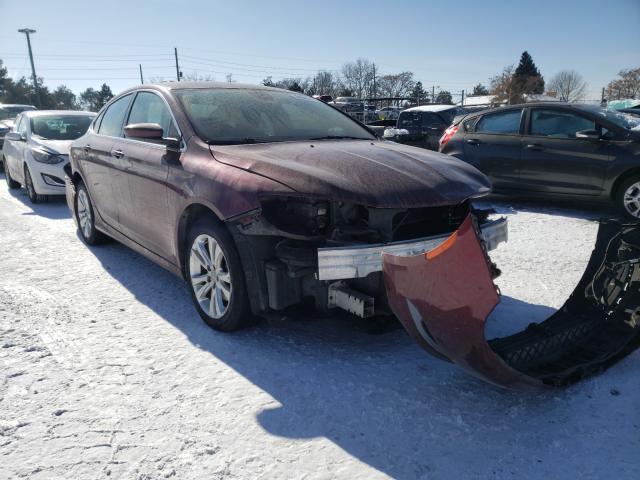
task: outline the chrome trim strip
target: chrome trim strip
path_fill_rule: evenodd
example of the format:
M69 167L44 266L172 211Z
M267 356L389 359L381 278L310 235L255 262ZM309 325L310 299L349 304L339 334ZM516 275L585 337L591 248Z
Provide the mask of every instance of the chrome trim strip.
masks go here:
M448 238L451 234L445 234L409 241L353 247L318 248L318 280L335 280L365 277L374 272L382 271L382 253L386 252L398 256L409 256L422 254L435 248ZM508 222L505 216L489 222L481 226L481 233L488 250L494 250L499 243L508 241Z

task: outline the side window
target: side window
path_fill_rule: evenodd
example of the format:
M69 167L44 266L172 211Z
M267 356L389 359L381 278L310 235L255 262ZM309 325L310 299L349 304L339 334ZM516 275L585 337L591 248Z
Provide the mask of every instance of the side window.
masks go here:
M131 94L119 99L109 106L103 115L102 121L99 127L98 133L102 135L117 137L121 137L124 120L131 98Z
M533 109L531 113L531 135L554 137L555 138L576 138L576 132L581 130L596 129L595 121L569 111L546 109Z
M148 123L152 123L159 124L163 129L163 136L166 138L174 138L178 137L178 133L173 121L170 111L164 101L157 95L152 92L138 92L132 107L127 124Z
M477 123L475 127L475 132L478 133L505 134L518 134L520 130L520 126L522 110L512 110L484 115Z
M434 113L430 112L424 112L422 119L422 126L424 127L439 126L445 123L441 117Z
M105 112L103 111L100 115L95 118L92 124L92 127L93 131L98 132L100 127L101 122Z

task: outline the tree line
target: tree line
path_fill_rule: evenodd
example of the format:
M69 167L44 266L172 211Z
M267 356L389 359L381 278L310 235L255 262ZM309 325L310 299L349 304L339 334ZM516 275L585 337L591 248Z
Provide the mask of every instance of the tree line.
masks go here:
M261 84L313 95L350 96L361 98L406 98L415 103L434 103L453 104L453 94L448 90L430 91L409 71L394 73L380 74L374 62L364 58L359 58L354 61L345 63L339 71L320 71L314 75L306 77L274 79L270 76L263 80ZM468 96L493 95L493 104L511 103L522 103L527 95L546 94L568 102L585 100L588 84L576 70L564 70L558 73L547 83L529 53L524 51L517 66L509 65L500 73L490 78L489 87L479 83L466 92ZM113 97L112 89L104 82L98 89L88 88L77 95L63 84L52 90L45 86L42 76L37 78L37 92L31 79L23 77L13 81L0 59L0 103L34 104L40 109L78 109L97 111ZM606 98L610 100L640 97L640 68L630 68L619 72L618 77L609 82L605 90ZM195 79L214 80L209 76Z
M37 92L32 81L23 76L16 81L10 78L2 60L0 60L0 103L11 104L32 104L41 109L80 110L97 111L109 101L114 95L110 87L105 82L99 89L89 88L77 95L64 85L60 85L51 91L45 84L42 77L37 77Z

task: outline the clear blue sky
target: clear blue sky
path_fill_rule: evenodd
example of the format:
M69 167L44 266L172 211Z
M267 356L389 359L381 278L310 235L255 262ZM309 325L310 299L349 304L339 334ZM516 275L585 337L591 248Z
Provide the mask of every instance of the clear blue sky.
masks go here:
M590 97L599 98L599 91L620 69L640 66L640 0L578 1L422 1L418 0L390 1L234 1L82 1L0 0L0 56L13 78L30 74L25 37L16 31L26 26L38 30L32 38L37 73L51 88L63 83L76 92L106 82L117 92L139 82L138 64L142 62L145 78L174 78L173 46L178 47L183 73L196 72L223 81L229 72L238 82L257 83L270 74L274 77L309 76L319 69L339 70L343 63L362 56L376 62L381 74L409 70L429 88L433 85L455 92L485 83L505 66L517 62L523 50L528 50L547 81L561 69L576 69L588 81Z

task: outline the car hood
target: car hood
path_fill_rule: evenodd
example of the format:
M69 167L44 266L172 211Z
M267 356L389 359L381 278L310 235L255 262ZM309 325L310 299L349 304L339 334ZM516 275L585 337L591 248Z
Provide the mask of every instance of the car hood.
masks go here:
M491 184L487 177L471 166L453 157L425 150L404 146L392 142L374 141L325 140L313 142L293 142L224 146L211 146L212 154L216 160L277 181L306 196L355 203L373 207L390 208L424 207L457 204L472 197L482 196L490 192Z
M74 140L50 140L34 137L33 136L30 142L32 146L36 147L40 147L50 151L55 154L68 155L70 147Z

